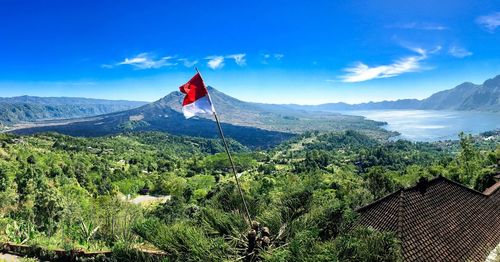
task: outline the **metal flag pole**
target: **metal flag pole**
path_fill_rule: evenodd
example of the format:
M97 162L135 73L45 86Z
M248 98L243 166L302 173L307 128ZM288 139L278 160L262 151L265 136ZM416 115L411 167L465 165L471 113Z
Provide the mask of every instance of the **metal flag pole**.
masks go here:
M238 190L244 206L247 217L248 222L251 227L251 218L249 210L242 190L240 184L235 165L231 154L230 153L228 145L222 130L221 125L216 112L213 106L208 89L207 92L210 102L212 105L213 110L213 114L215 118L220 136L223 142L224 146L226 152L232 168L233 173L237 186ZM205 85L203 79L201 75L201 74L195 66L196 71L199 75L203 82L204 87Z

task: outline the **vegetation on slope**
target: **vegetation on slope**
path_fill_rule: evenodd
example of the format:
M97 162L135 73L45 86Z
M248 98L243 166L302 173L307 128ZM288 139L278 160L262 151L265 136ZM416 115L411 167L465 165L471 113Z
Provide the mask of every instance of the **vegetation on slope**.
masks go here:
M414 184L421 176L429 177L443 175L480 191L493 183L493 174L499 171L496 165L500 158L499 136L493 134L493 139L473 138L463 134L459 142L435 143L412 143L407 141L383 142L354 131L333 133L310 132L296 137L271 150L253 151L232 140L231 145L247 202L253 219L259 222L258 237L269 231L269 243L260 242L250 257L246 258L248 225L241 215L242 205L220 143L216 140L174 136L161 133L134 133L98 138L77 138L56 134L44 134L33 136L0 135L0 240L52 248L97 250L110 249L116 251L114 259L120 261L137 261L154 259L140 256L134 250L163 250L170 261L233 261L238 259L270 261L400 261L399 242L393 234L369 229L351 227L356 218L355 209L401 187ZM134 205L129 200L140 193L172 196L168 202L145 205Z

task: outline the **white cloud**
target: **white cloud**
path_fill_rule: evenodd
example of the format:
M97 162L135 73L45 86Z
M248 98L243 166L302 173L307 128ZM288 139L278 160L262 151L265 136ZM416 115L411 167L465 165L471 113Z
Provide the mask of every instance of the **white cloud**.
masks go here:
M267 54L262 54L262 61L260 61L264 64L268 64L270 59L273 59L277 61L281 61L284 56L284 54L278 53L265 53Z
M230 59L234 59L235 63L240 66L242 66L246 65L246 60L245 58L246 54L242 53L240 54L234 54L226 56L226 58Z
M190 68L199 63L199 60L195 59L192 60L187 58L177 58L173 56L165 56L158 59L156 57L149 53L144 52L130 58L126 58L122 61L117 63L111 64L102 64L101 67L109 69L114 68L118 66L131 66L137 69L151 69L171 66L175 66L181 64L186 67ZM246 53L238 53L240 54L222 55L216 55L205 57L208 67L212 69L218 69L222 68L225 64L225 60L228 59L234 60L235 63L240 66L246 66Z
M397 60L390 64L371 67L361 62L357 62L354 66L343 69L348 73L340 77L342 82L346 82L350 83L355 82L361 82L374 79L394 77L409 72L415 72L423 70L421 63L421 61L427 59L429 53L437 53L442 47L438 47L428 52L421 48L412 48L411 50L419 54L417 55L404 57Z
M234 54L222 56L220 55L209 56L204 59L208 59L207 64L211 69L218 69L222 68L225 64L225 59L233 59L236 64L240 66L245 66L246 64L246 54L242 53L238 54Z
M207 56L209 57L204 58L208 60L207 64L210 68L215 70L216 69L222 68L224 65L224 56Z
M396 24L388 26L388 27L392 28L409 29L423 30L432 31L441 31L446 30L449 28L443 25L431 23L424 23L412 22L410 23Z
M469 56L471 56L473 53L466 49L458 46L451 46L448 51L449 54L455 57L459 58L463 58Z
M190 68L197 64L198 62L198 60L190 60L186 58L181 58L179 59L178 60L178 61L183 63L184 66Z
M104 68L112 68L117 66L126 65L132 66L136 69L155 69L168 66L173 66L177 63L171 62L172 56L167 56L157 59L149 53L141 53L136 56L131 58L126 58L121 62L115 64L109 65L111 64L105 64L101 66Z
M488 31L492 33L496 30L497 27L500 27L500 12L496 12L489 14L490 15L481 16L476 19L476 23L483 27Z

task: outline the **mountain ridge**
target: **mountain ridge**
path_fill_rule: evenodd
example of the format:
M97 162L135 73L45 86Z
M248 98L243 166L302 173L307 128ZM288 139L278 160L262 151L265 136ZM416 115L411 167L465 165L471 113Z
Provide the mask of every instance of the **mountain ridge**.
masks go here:
M238 111L242 114L226 121L242 125L255 125L260 126L270 124L258 118L263 112L286 115L289 110L295 110L294 115L297 115L299 111L303 111L302 115L307 117L308 111L318 111L331 112L353 110L407 109L434 110L472 110L500 112L500 74L495 77L487 80L480 85L469 82L465 82L453 88L437 92L424 99L402 99L390 101L371 102L356 104L350 104L342 102L313 105L283 104L270 104L254 102L247 102L228 96L214 88L208 87L211 93L215 93L212 98L215 104L227 105L227 111ZM148 104L147 102L122 100L111 100L90 98L68 97L42 97L25 95L14 97L0 97L0 124L9 125L19 123L46 120L78 118L100 115L131 109ZM178 91L174 91L154 103L164 103L175 111L181 112L181 102L184 95ZM228 115L224 113L221 120L225 121Z
M21 123L34 122L44 120L66 119L79 118L99 115L126 110L144 105L147 102L122 100L113 100L73 97L48 97L26 96L6 97L0 97L0 124L5 125L11 125Z
M465 82L453 88L437 92L426 98L421 100L417 99L402 99L390 101L371 102L356 104L350 104L341 102L337 103L328 103L316 105L288 105L289 107L298 109L311 110L339 111L346 110L364 110L387 109L409 109L432 110L466 110L489 111L500 112L500 74L495 77L487 80L480 85L474 84L470 82Z
M144 101L135 101L120 99L116 100L106 99L93 98L81 97L72 97L62 96L58 97L54 96L50 96L46 97L42 96L38 96L22 95L23 96L5 97L0 97L0 103L15 104L29 104L52 105L61 105L76 104L80 105L89 104L124 104L143 105L149 103Z

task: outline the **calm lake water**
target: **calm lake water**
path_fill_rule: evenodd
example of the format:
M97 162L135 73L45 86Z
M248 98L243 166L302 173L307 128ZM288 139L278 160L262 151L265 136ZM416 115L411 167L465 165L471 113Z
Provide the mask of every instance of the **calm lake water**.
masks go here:
M384 121L388 123L384 128L401 133L400 138L416 141L434 141L452 139L458 139L458 134L463 131L464 133L477 134L491 130L500 129L500 113L479 112L471 111L445 111L423 110L368 110L364 111L344 111L338 113L353 115L359 115L377 121Z

